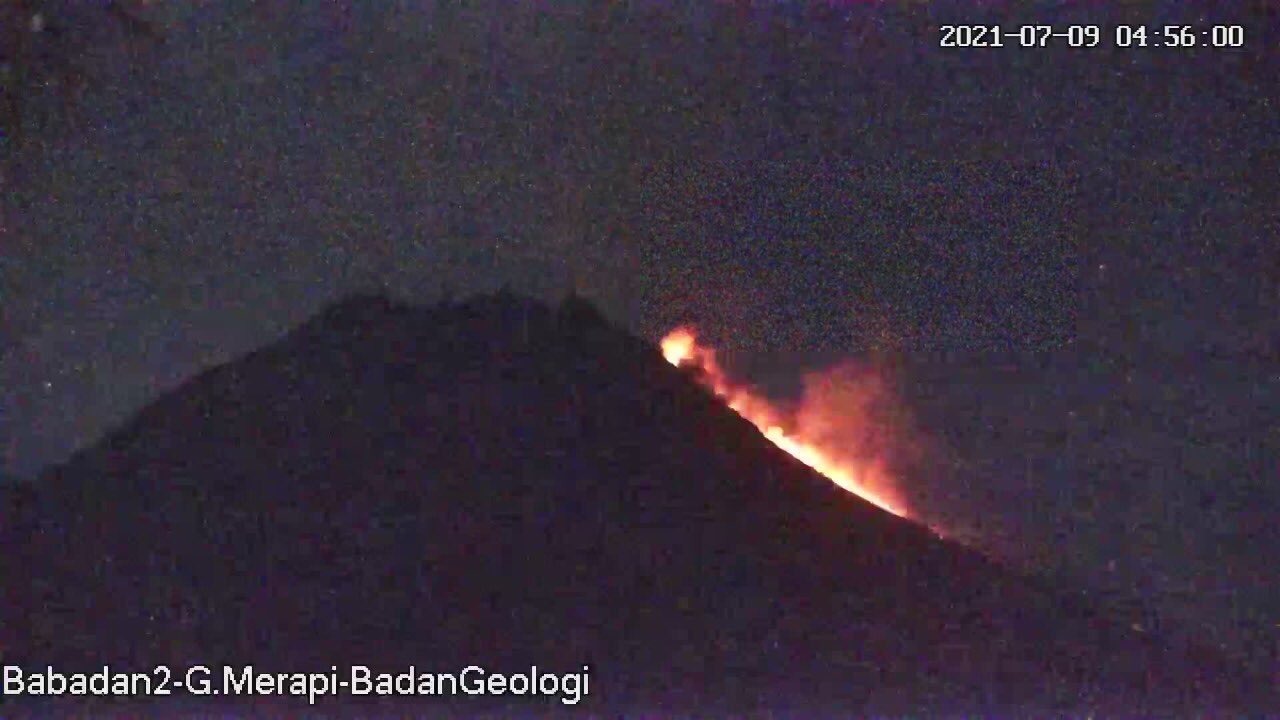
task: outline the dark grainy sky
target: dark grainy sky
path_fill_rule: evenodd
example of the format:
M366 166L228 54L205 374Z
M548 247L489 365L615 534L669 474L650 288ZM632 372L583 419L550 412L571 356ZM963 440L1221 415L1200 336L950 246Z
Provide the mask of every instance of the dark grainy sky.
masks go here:
M1071 369L1028 383L1032 394L1069 398L1032 423L1114 441L1118 392L1072 374L1103 366L1113 379L1139 370L1147 385L1125 400L1143 417L1179 412L1206 397L1222 435L1233 403L1247 396L1249 431L1275 441L1266 407L1280 379L1275 352L1278 265L1276 11L1267 3L1130 3L1117 11L1086 3L609 3L493 3L236 1L161 4L149 10L168 38L163 47L123 36L87 0L48 3L94 80L81 102L68 109L51 88L30 102L27 145L6 148L0 242L0 456L10 472L30 474L96 438L141 404L198 370L267 342L345 292L382 286L416 301L510 285L552 300L577 283L619 321L654 339L676 322L694 321L756 381L785 381L802 369L886 343L901 350L954 397L960 384L982 397L1007 396L1003 379L975 370L1006 361ZM961 488L965 512L993 512L992 504L1035 506L1009 532L1036 535L1087 505L1117 508L1091 562L1143 555L1118 548L1133 517L1174 512L1118 497L1149 497L1155 484L1118 492L1111 477L1065 492L1092 459L1059 468L1046 453L1031 501L993 479L985 495ZM1148 475L1179 476L1178 511L1194 514L1225 484L1276 499L1280 491L1256 483L1257 461L1197 475L1169 456L1187 443L1168 435L1162 441L1124 439ZM1098 47L939 48L942 24L1099 24ZM1116 24L1145 25L1154 40L1165 25L1244 27L1245 48L1115 47ZM991 427L991 408L940 403L945 425ZM1204 526L1202 538L1241 520L1229 514ZM1169 567L1189 555L1183 546L1166 544ZM1031 457L1006 438L1004 456ZM1200 543L1206 566L1221 547Z

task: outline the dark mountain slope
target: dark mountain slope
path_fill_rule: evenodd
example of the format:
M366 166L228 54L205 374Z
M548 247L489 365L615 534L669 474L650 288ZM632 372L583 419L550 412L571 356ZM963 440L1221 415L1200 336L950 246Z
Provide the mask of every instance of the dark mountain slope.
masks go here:
M1190 658L1108 621L1079 600L1047 591L852 497L776 449L649 345L611 327L585 302L572 298L557 310L502 294L459 304L416 309L365 296L338 304L270 347L208 372L139 413L130 424L30 485L5 490L5 662L73 669L224 663L293 671L363 663L387 670L454 671L473 663L498 671L593 668L588 710L771 710L813 715L1105 710L1171 713L1239 706L1249 683L1210 659ZM549 699L521 706L563 711Z

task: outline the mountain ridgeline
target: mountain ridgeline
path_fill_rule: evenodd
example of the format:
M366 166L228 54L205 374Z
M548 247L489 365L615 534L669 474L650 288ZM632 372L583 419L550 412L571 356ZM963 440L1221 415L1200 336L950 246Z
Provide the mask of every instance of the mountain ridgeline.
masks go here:
M1045 588L850 495L779 450L648 343L613 327L586 301L572 296L557 308L501 293L432 307L411 307L370 295L339 302L268 347L203 373L146 407L118 430L32 482L3 486L4 663L67 671L226 664L295 672L361 663L385 670L454 671L475 663L497 671L592 668L592 693L576 708L583 712L798 713L805 716L891 714L1223 711L1246 707L1256 686L1213 657L1198 657L1112 621L1076 594ZM512 700L417 698L427 708L508 706ZM553 701L525 698L511 712L567 712Z

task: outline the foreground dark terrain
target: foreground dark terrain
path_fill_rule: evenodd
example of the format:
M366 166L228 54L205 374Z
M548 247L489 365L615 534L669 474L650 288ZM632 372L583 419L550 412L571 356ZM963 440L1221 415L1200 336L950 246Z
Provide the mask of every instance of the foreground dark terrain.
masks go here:
M610 326L588 303L572 298L556 309L503 294L430 308L403 307L373 296L338 304L272 346L205 373L145 409L126 426L31 484L4 487L4 663L76 671L226 664L293 672L362 663L384 671L455 672L472 663L497 671L591 669L591 693L575 709L586 714L863 716L989 714L1218 715L1266 707L1265 686L1209 654L1193 657L1115 620L1080 595L1027 580L847 494L780 451L649 345ZM556 699L427 698L408 703L419 712L564 714ZM372 711L367 699L321 698L325 712ZM104 713L163 707L98 700ZM23 698L10 708L17 714L53 707ZM191 698L173 697L169 706L191 708Z

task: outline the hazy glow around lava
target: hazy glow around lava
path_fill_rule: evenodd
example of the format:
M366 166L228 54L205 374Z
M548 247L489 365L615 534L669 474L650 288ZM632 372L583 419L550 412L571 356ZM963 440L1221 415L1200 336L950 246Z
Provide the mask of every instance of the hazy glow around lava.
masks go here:
M756 426L764 436L781 449L859 497L897 516L908 517L908 508L893 489L891 479L882 461L874 457L858 457L858 450L867 450L867 443L846 436L851 433L865 438L875 436L874 420L867 408L877 393L875 386L835 374L806 384L806 394L797 408L786 410L746 388L730 381L716 362L714 351L698 344L696 334L691 328L681 327L669 333L661 342L662 355L674 366L695 365L704 371L706 385L732 409Z

